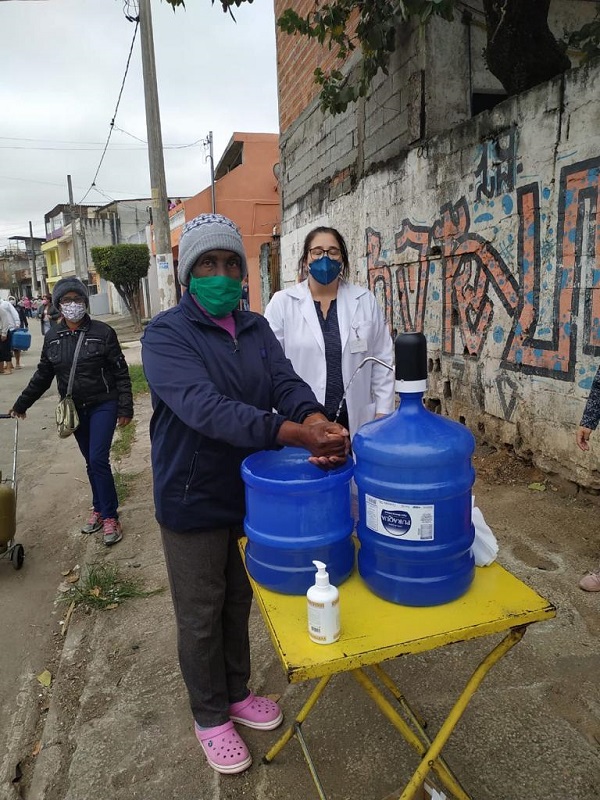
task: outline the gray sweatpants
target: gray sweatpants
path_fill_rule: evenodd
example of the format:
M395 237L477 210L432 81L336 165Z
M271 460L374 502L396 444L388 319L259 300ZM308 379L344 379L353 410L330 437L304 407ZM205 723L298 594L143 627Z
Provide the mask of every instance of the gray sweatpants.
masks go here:
M237 544L243 532L241 527L221 529L177 532L161 526L161 532L178 631L178 650L181 672L189 694L192 713L199 726L208 727L222 725L229 720L228 705L245 699L249 693L250 659L248 624L252 598L252 592Z

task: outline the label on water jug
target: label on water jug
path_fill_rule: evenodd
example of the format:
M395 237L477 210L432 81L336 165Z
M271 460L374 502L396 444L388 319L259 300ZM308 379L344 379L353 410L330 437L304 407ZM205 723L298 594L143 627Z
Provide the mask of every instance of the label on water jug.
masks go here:
M365 497L366 513L366 524L369 529L375 532L392 538L415 541L432 541L434 537L434 505L421 505L403 504L379 499L366 493Z

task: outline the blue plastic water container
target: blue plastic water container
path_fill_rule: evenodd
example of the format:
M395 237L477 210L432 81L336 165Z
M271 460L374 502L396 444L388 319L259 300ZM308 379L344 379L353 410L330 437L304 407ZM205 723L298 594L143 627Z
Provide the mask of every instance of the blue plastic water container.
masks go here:
M475 565L471 550L474 534L471 518L471 492L475 475L470 461L475 444L473 435L465 426L427 410L421 401L426 387L427 365L426 340L422 333L399 334L396 340L396 388L400 395L400 407L389 416L366 424L354 436L353 445L356 461L354 477L358 488L359 510L358 536L361 544L358 556L359 574L374 593L389 601L410 606L433 606L454 600L467 591L475 575Z
M243 461L241 472L245 483L246 505L245 530L248 540L246 551L246 566L253 579L270 590L289 595L304 595L314 582L315 572L313 559L326 563L332 585L339 586L350 574L354 565L355 551L351 535L354 525L351 515L350 486L353 469L352 459L337 469L325 471L308 462L309 452L300 448L284 448L278 451L262 451L251 455Z
M11 345L12 349L22 351L29 350L31 343L31 333L26 329L17 329L13 331L11 338Z

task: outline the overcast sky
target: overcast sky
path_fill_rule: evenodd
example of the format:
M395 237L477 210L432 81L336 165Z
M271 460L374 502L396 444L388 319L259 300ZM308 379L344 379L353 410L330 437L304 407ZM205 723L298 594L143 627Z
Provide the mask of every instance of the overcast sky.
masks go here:
M0 248L5 246L8 235L28 235L28 220L33 222L34 235L44 236L44 214L60 203L68 202L66 175L72 175L74 201L79 203L89 190L108 135L135 27L124 15L124 0L1 0L0 5L0 76ZM274 16L272 0L258 0L234 10L237 23L209 0L186 0L186 9L174 10L162 0L151 0L167 186L169 196L193 195L210 184L210 168L202 145L176 149L205 138L213 130L215 167L233 132L278 132ZM115 199L150 196L147 148L133 136L146 141L144 97L139 30L115 124L129 134L115 130L96 183L104 194L91 190L83 202L103 204Z

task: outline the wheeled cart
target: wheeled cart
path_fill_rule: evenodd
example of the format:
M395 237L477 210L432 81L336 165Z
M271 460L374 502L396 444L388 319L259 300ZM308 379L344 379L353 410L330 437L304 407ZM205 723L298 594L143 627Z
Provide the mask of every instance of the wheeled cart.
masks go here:
M18 570L22 567L25 553L23 546L15 541L16 528L17 478L18 425L18 419L6 414L0 414L0 420L12 420L14 424L13 457L12 462L12 477L6 477L0 470L0 558L10 559L14 568ZM5 452L3 447L0 452ZM0 425L0 435L2 432ZM0 468L4 465L0 464Z

